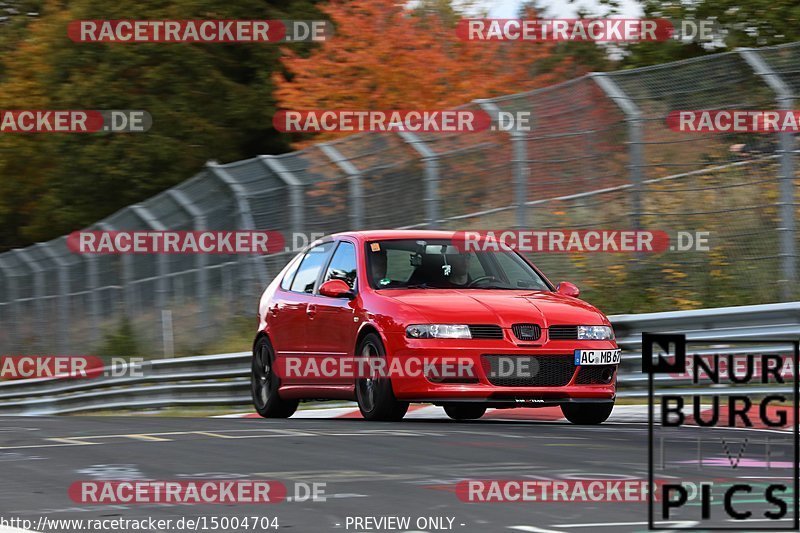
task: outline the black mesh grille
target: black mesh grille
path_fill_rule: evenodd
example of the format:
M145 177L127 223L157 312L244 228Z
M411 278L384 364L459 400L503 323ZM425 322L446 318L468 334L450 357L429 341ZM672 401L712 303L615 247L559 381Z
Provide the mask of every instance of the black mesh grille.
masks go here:
M577 339L578 335L578 326L549 326L549 338L552 340L573 340Z
M526 341L537 341L541 336L541 329L539 325L535 324L515 324L511 326L514 334L519 340Z
M529 356L507 355L482 355L482 362L483 369L490 383L497 386L515 387L544 386L556 387L568 385L575 371L574 359L573 355L539 355Z
M584 366L580 367L576 380L576 384L607 384L612 382L617 365L595 365L591 366Z
M502 328L497 325L468 325L470 332L473 339L503 339L504 337Z

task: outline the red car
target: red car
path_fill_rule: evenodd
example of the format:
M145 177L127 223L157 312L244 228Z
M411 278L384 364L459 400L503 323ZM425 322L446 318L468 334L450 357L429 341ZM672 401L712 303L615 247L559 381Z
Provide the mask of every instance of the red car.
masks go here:
M301 400L320 399L357 400L362 415L369 420L401 420L411 402L425 402L443 406L449 417L459 420L478 419L488 407L505 408L559 405L566 419L581 425L605 422L614 406L616 373L621 356L609 320L599 310L578 298L579 289L567 281L554 286L536 267L515 251L469 250L455 244L454 233L437 231L366 231L335 234L317 241L289 262L261 296L258 332L254 342L251 381L254 406L263 417L290 417Z

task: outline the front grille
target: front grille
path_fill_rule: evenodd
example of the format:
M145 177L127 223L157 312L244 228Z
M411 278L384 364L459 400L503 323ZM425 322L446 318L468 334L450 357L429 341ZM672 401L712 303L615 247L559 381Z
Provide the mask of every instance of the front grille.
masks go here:
M539 325L535 324L515 324L511 326L514 334L520 341L537 341L541 336L541 329Z
M550 340L576 340L578 337L578 326L549 326L549 336Z
M576 384L608 384L612 382L617 365L593 365L591 366L582 366L578 372L578 375L576 379Z
M468 325L472 339L503 339L504 337L502 328L497 325Z
M492 385L508 387L558 387L567 385L575 373L574 356L570 355L534 355L530 356L508 355L483 355L481 359L484 372Z

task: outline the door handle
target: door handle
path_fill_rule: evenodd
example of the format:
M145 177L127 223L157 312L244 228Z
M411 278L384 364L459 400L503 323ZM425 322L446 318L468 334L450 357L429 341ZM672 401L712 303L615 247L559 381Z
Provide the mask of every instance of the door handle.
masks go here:
M307 307L306 312L309 317L313 317L316 313L316 305L314 304L308 304Z
M280 310L280 305L276 304L268 308L269 313L273 316L275 316L277 315L279 310Z

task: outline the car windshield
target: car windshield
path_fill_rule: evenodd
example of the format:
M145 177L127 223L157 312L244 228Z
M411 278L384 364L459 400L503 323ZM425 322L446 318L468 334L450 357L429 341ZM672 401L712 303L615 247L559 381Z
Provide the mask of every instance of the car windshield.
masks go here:
M367 243L368 273L371 286L376 289L428 288L435 289L454 289L553 290L548 284L529 264L513 251L466 251L458 249L450 240L409 240L378 241Z

